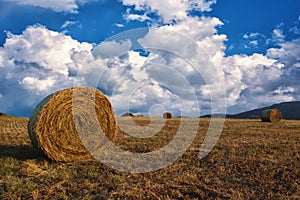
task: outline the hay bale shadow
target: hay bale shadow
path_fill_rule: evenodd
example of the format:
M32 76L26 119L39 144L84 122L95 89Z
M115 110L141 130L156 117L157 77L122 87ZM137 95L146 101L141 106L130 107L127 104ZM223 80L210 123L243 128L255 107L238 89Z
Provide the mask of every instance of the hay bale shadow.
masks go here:
M0 145L0 157L3 158L8 157L12 157L19 160L38 159L47 159L47 157L40 151L34 147L29 145L12 146L8 145Z

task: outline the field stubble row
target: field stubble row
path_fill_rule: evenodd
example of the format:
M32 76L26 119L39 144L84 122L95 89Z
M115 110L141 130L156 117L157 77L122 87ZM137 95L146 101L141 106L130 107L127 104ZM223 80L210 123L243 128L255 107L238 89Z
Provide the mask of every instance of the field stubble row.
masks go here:
M27 126L28 118L0 117L0 199L108 199L126 198L131 199L142 199L146 198L157 199L220 199L228 198L239 199L296 199L300 197L300 122L295 120L283 120L278 123L263 123L258 120L248 120L226 119L221 135L216 145L209 155L202 159L197 156L209 125L210 119L201 119L199 125L197 134L193 142L187 151L171 165L165 168L152 172L136 174L121 172L110 168L98 162L75 163L67 163L51 162L33 148L27 133ZM133 137L125 132L135 130L131 123L121 131L116 142L118 146L128 151L139 152L146 152L157 150L172 141L179 127L180 119L168 119L162 130L155 135L146 139ZM135 118L135 123L141 126L149 125L149 118ZM188 127L185 132L189 133ZM129 118L120 120L131 120Z

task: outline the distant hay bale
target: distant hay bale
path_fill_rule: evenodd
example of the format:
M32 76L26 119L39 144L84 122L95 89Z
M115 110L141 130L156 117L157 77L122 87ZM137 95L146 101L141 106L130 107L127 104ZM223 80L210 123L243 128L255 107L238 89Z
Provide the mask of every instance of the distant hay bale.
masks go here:
M167 112L163 113L163 118L166 119L171 119L172 118L172 114L170 112Z
M12 117L9 115L4 113L0 113L0 117Z
M94 158L88 151L84 145L82 139L77 132L78 128L75 124L79 124L79 129L82 128L88 127L89 136L93 135L93 130L97 130L96 125L101 127L102 132L106 135L109 140L114 141L116 137L118 130L116 123L112 106L108 99L97 89L86 87L76 87L59 91L48 96L37 105L28 123L28 132L33 145L40 150L50 159L56 161L68 162L73 161L82 161L93 160ZM96 141L97 145L104 149L106 143L102 141ZM76 94L76 104L75 102L73 94Z
M282 115L280 111L277 109L266 109L261 112L261 118L262 122L278 122L282 119Z

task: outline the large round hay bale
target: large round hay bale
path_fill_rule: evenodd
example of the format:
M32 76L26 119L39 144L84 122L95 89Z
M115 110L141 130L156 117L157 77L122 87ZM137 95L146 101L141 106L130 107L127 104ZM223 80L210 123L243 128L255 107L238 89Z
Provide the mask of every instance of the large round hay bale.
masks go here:
M261 118L262 122L278 122L282 119L282 115L280 111L277 109L266 109L261 112Z
M172 118L172 114L170 112L167 112L163 113L163 118L166 119L171 119Z
M33 145L40 150L50 159L56 161L70 162L71 161L86 161L95 159L87 149L83 142L82 137L87 137L78 134L80 128L88 127L88 131L89 137L92 137L93 131L101 130L109 140L114 141L116 137L118 130L114 116L113 108L107 97L98 90L94 88L84 87L76 87L59 91L48 96L37 105L28 123L28 132ZM106 145L103 141L95 141L97 145L103 147ZM73 94L77 94L75 99ZM98 125L98 129L94 126ZM91 121L96 121L96 123Z

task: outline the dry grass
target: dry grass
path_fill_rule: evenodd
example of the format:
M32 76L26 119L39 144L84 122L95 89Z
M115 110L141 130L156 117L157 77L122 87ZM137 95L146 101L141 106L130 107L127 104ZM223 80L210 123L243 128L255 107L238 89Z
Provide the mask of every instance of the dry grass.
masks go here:
M95 162L66 164L49 161L37 152L31 144L27 132L27 119L8 117L0 117L0 199L147 199L278 199L300 199L300 193L300 121L283 120L276 124L259 122L261 120L239 120L227 119L221 136L212 152L205 158L199 160L198 151L209 123L209 119L202 119L194 142L186 153L173 164L163 169L153 172L138 174L133 174L121 172L111 169L100 163ZM144 152L159 148L172 140L178 126L179 119L168 119L162 131L147 140L129 136L122 132L117 141L118 145L131 151ZM144 124L141 117L139 124ZM148 119L144 122L149 123Z

